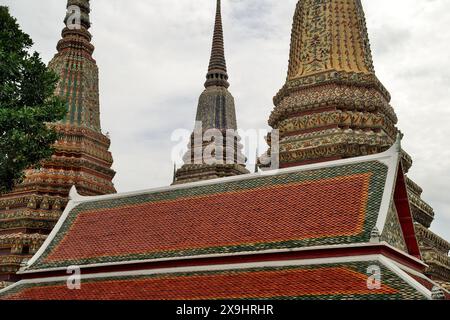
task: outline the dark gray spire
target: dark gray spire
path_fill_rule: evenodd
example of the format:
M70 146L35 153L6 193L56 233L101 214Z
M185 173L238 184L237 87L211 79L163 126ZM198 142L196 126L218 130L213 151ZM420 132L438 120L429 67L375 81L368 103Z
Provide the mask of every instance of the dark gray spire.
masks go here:
M207 80L205 84L205 88L212 86L221 86L227 88L229 87L227 70L224 49L224 40L222 23L221 10L221 0L217 0L216 14L214 31L211 55L208 72L207 77L206 75Z

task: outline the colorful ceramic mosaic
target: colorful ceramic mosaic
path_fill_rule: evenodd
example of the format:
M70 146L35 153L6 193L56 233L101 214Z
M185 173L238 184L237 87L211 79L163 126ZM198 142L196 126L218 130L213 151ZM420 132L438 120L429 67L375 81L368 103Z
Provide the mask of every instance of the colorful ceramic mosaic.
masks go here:
M55 146L56 151L50 160L45 160L39 170L27 170L24 182L16 187L14 191L0 197L0 234L24 235L17 237L13 246L3 244L0 249L4 250L11 249L12 256L0 255L0 280L14 281L14 275L23 260L31 257L43 242L42 237L51 231L66 205L70 188L75 184L80 193L86 195L96 195L116 193L112 180L115 174L111 167L113 160L109 151L110 139L101 132L99 108L98 69L92 55L94 47L91 43L89 12L90 5L88 0L69 0L67 6L77 5L81 10L80 29L65 27L62 32L62 37L57 46L58 52L48 65L61 77L55 93L66 99L68 111L64 121L52 125L61 135ZM28 236L34 234L39 241L28 244ZM71 12L68 12L65 22L68 22Z
M292 29L289 65L286 83L274 98L275 107L269 118L269 125L274 129L279 130L280 148L275 152L279 154L280 167L289 167L312 163L355 157L378 153L390 147L394 142L399 131L396 126L398 119L390 103L391 96L375 74L363 8L360 0L304 0L297 3ZM450 282L449 243L429 230L421 228L419 234L423 257L430 266L427 274L437 280ZM433 209L421 198L422 189L409 179L407 180L410 205L415 221L426 228L430 227L434 217ZM404 151L403 168L407 173L412 164L412 158ZM394 240L391 233L390 240L401 246L400 239ZM269 149L264 159L273 152ZM272 141L269 133L268 142Z
M389 104L390 95L378 80L375 75L362 5L359 0L345 0L341 1L327 0L322 1L306 0L297 4L292 30L291 47L288 75L286 84L274 99L275 106L268 123L275 129L280 130L280 167L288 167L306 163L345 158L376 153L386 150L395 141L397 133L395 112Z

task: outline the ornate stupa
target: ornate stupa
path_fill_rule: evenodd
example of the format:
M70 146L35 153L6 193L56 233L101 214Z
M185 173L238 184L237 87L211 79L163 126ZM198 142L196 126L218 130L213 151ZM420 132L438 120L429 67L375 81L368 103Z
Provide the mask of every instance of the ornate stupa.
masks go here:
M109 150L111 140L101 132L99 106L98 68L92 56L95 47L91 44L90 23L90 7L89 0L69 0L67 5L68 11L64 21L66 25L62 32L62 37L57 46L57 53L48 65L61 77L56 93L67 100L67 114L64 120L58 123L51 124L61 136L55 145L55 152L51 159L44 161L41 168L36 170L27 170L25 180L10 193L0 197L0 270L0 281L3 285L15 280L14 274L19 268L24 259L30 258L39 248L59 218L67 203L70 188L75 184L79 193L88 196L116 193L112 180L115 174L111 167L113 160Z
M213 180L220 170L218 166L202 164L195 168L187 165L176 173L177 183L207 179L200 183L189 183L162 188L96 197L81 197L74 187L70 194L71 200L48 241L17 273L23 279L0 292L0 300L213 300L221 299L370 300L450 300L450 293L435 281L436 276L428 271L432 279L423 274L429 267L421 259L426 249L420 250L408 193L404 167L412 162L401 150L400 135L392 142L397 130L382 122L379 128L374 124L367 125L367 139L357 140L360 129L343 128L342 135L355 139L354 154L339 153L323 159L318 156L309 160L321 163ZM388 103L389 97L371 71L366 68L367 74L355 72L364 69L358 50L347 48L350 40L358 42L355 37L367 37L360 0L300 0L294 26L293 56L302 42L298 40L299 34L310 34L314 41L305 43L315 55L320 36L328 38L331 30L338 30L330 36L346 38L333 58L302 56L296 63L299 67L304 59L321 69L331 62L337 70L321 83L319 74L309 86L294 82L277 96L285 104L284 121L308 115L300 106L303 101L311 116L333 111L362 114L363 119L371 116L396 120ZM222 134L222 130L236 127L232 98L229 94L220 26L220 1L218 1L218 14L211 66L200 102L197 120L204 122L206 129L214 129ZM73 279L65 271L72 266L79 266L81 287L76 291L67 284ZM445 251L433 233L427 231L430 250ZM307 101L296 96L314 88L319 91ZM239 149L237 137L223 148ZM285 167L305 160L292 158L289 164L282 160ZM420 188L409 183L415 194L420 195ZM328 47L326 40L319 49L325 53ZM324 161L334 157L353 158ZM426 221L425 211L417 215ZM362 128L365 120L355 120ZM343 69L357 65L353 71ZM376 154L358 157L366 152ZM322 98L325 102L312 106ZM313 34L324 26L325 31ZM327 97L324 85L331 92ZM190 150L186 158L194 157ZM306 62L304 69L312 70ZM392 144L388 150L377 153Z
M245 157L242 153L242 146L240 142L240 137L236 134L237 126L234 98L228 90L229 86L227 69L224 50L224 42L221 12L221 0L217 0L216 16L210 62L205 84L205 89L200 96L198 104L195 129L188 146L188 150L183 159L185 164L175 173L174 184L178 184L238 175L249 173L245 166ZM213 151L209 155L205 152L214 145Z
M292 32L289 68L286 83L274 99L275 107L269 119L269 125L280 132L280 167L289 167L308 163L325 161L377 153L385 150L395 141L397 134L396 124L398 119L389 103L390 95L375 75L363 11L360 1L349 0L337 1L320 1L304 0L297 4Z
M298 2L294 16L291 39L290 58L286 83L274 98L275 107L269 118L269 125L278 131L279 141L279 163L281 168L360 156L382 152L394 143L398 134L396 114L390 104L391 96L379 80L375 74L363 8L360 0L329 0L323 1L303 0ZM410 206L416 223L417 234L424 260L429 264L428 275L434 279L444 281L450 281L450 261L448 255L450 244L430 231L429 228L434 218L433 209L421 199L422 189L411 180L407 179ZM404 150L402 154L403 167L407 174L412 164L412 158ZM271 134L267 140L271 144ZM266 155L272 154L270 149Z

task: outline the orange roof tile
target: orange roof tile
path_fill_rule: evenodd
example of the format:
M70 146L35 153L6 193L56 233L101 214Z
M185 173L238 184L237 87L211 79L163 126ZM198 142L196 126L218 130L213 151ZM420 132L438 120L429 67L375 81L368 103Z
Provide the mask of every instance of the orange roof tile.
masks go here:
M63 281L20 285L6 293L3 298L7 299L32 300L137 300L179 300L220 299L292 298L301 299L401 299L408 298L421 299L425 298L386 268L382 267L383 281L380 289L369 289L367 283L368 276L366 272L367 266L374 262L346 263L338 265L327 265L239 270L234 270L210 272L203 272L180 274L102 277L98 279L87 279L82 281L80 290L69 290Z
M245 251L363 242L369 241L371 231L374 227L378 216L388 169L383 163L374 161L365 163L271 176L261 176L250 179L180 189L176 188L161 192L153 192L101 201L87 201L72 209L56 235L32 269L133 260Z

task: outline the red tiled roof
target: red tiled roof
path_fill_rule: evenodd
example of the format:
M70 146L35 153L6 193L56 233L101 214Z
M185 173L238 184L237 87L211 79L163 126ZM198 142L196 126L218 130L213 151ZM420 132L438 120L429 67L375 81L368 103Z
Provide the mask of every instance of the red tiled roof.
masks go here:
M235 192L137 205L110 209L84 212L79 215L71 226L70 232L46 259L47 263L69 259L82 260L90 257L150 253L156 252L239 245L243 243L256 243L279 242L297 239L311 239L329 236L348 236L360 234L363 230L370 174L363 174L317 181L263 188L242 192Z
M236 270L187 274L140 276L116 278L105 278L93 280L83 280L81 284L81 290L69 290L64 283L49 283L19 286L6 294L5 299L34 300L75 300L79 299L90 300L167 300L227 299L244 298L287 298L342 299L346 298L379 299L398 299L407 297L419 299L424 297L397 278L387 270L383 270L384 274L384 279L380 289L369 289L367 285L368 276L361 271L367 269L367 264L353 264L307 267L298 267L249 270Z
M363 161L344 161L330 165L283 171L268 175L258 175L151 191L132 194L78 199L68 207L46 244L21 272L25 280L0 293L0 298L20 299L127 299L125 300L271 298L327 299L422 299L430 297L430 293L418 285L418 281L404 275L390 265L388 256L419 270L422 264L394 250L377 252L379 260L354 262L358 254L348 256L357 252L366 258L370 253L366 250L338 255L333 245L344 244L340 249L373 247L370 242L376 226L383 236L396 236L398 232L414 237L410 207L400 203L406 188L402 179L395 180L395 175L400 172L398 155L389 159L385 153L380 161L375 155ZM61 274L67 266L83 266L82 290L68 290ZM303 256L277 260L274 255L281 257L280 251L262 252L271 249L296 249L326 245L327 248L304 250L313 254L307 262ZM382 266L382 288L373 291L367 287L368 271L374 264ZM214 258L203 255L235 253L233 262L214 263L214 268L207 265ZM392 198L399 213L401 228L388 220ZM176 257L182 260L158 261L163 265L156 265L154 259ZM295 264L298 260L309 265L279 267L281 260L283 265ZM242 258L259 251L254 260L246 261ZM409 253L415 253L416 246L407 243ZM326 250L333 251L326 253L327 260L319 259ZM386 249L385 242L375 244ZM240 270L258 265L258 269ZM192 259L193 255L204 256L200 259ZM230 268L235 270L209 271ZM315 265L326 261L330 264Z
M160 192L112 198L108 200L83 202L70 212L53 240L30 269L35 269L136 260L220 253L251 251L335 244L367 242L377 220L387 173L387 166L375 161L365 163L269 176L259 176L247 179L203 186L193 186L189 188L173 188Z

